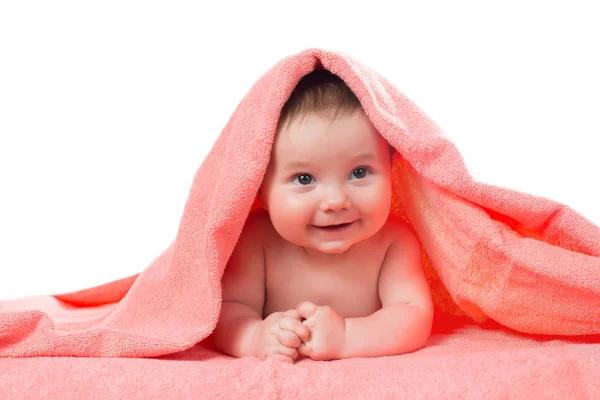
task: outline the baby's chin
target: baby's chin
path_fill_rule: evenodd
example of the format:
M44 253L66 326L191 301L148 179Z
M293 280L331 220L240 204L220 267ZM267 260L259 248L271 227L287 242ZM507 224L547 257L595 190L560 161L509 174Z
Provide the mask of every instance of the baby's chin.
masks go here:
M298 246L309 250L310 254L317 256L330 257L334 258L337 257L342 257L348 254L357 242L356 240L350 239L352 240L344 241L326 242L324 241L320 243L309 242L298 244Z

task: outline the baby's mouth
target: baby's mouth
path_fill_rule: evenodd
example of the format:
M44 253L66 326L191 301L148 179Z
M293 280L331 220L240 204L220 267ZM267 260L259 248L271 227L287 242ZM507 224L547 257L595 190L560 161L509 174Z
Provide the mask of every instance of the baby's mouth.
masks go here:
M347 228L355 222L353 221L354 222L343 224L335 225L319 227L320 226L316 226L317 228L326 231L341 231Z

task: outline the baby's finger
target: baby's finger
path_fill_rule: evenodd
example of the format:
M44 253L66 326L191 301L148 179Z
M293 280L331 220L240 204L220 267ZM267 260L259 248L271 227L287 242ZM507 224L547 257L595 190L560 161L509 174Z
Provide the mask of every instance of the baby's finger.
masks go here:
M290 309L284 313L284 316L290 317L296 319L301 320L302 318L296 309Z
M298 346L297 351L299 356L305 357L309 357L311 353L311 349L304 343L302 343Z
M289 347L296 348L300 345L301 341L297 334L282 329L277 333L277 337L280 343L285 346Z
M271 348L268 352L268 357L272 357L274 355L279 355L283 356L288 357L292 360L295 360L298 356L298 352L296 348L291 348L280 344Z
M276 353L271 355L270 355L266 358L270 359L279 360L288 363L293 363L294 361L294 359L288 356Z
M299 321L290 317L285 317L279 320L279 326L280 328L294 333L298 335L301 340L308 340L310 333L310 331L308 327Z

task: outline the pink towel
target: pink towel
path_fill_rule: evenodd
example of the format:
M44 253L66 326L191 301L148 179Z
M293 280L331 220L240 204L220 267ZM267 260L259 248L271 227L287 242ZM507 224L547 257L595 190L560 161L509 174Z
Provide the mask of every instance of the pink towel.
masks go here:
M434 332L467 316L479 324L491 319L514 330L529 334L572 335L600 335L600 229L568 207L550 200L476 182L469 174L457 149L440 128L403 94L376 72L346 54L311 48L283 59L259 79L240 103L194 177L176 237L169 247L140 274L74 293L26 298L0 302L0 357L62 356L117 357L152 357L185 350L209 336L215 327L221 306L221 276L248 215L258 207L257 193L268 164L279 113L300 78L317 68L325 68L342 78L359 99L366 114L379 132L398 151L394 158L392 213L406 220L418 236L423 248L423 260L429 278L436 307Z

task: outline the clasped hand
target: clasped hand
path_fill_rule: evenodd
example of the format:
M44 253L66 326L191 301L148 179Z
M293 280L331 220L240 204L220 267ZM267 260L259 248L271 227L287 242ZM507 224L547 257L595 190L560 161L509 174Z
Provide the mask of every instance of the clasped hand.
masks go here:
M305 301L298 304L296 308L283 312L276 312L269 315L258 327L253 336L253 341L256 351L256 355L263 360L269 357L276 357L288 362L292 362L300 356L308 357L314 360L326 360L339 359L343 357L345 341L345 320L329 306L318 306L311 302Z
M305 301L297 305L296 310L302 319L303 318L302 324L309 328L310 334L308 340L303 340L297 349L299 354L310 358L314 360L329 360L342 358L344 349L345 339L345 319L329 306L318 306L311 302Z

